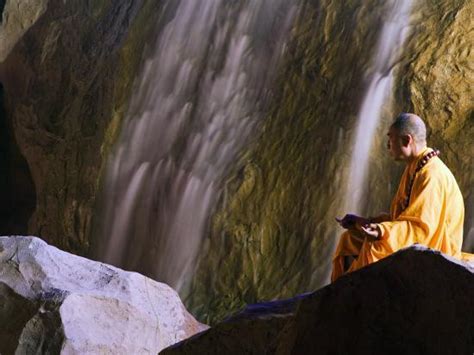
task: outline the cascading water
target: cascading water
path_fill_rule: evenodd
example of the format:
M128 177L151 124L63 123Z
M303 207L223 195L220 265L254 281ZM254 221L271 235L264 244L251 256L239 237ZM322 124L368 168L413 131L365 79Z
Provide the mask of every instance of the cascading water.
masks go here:
M345 211L359 214L363 213L365 197L367 193L367 180L369 169L369 158L374 136L381 114L382 109L392 91L393 71L403 45L408 33L409 18L413 0L390 0L387 19L383 26L376 50L374 67L369 76L367 89L358 116L358 121L351 160L345 206Z
M179 290L192 271L210 212L216 201L219 190L219 183L229 165L235 158L258 123L268 90L268 84L274 76L279 58L296 8L293 1L281 0L262 0L230 2L226 0L169 0L167 5L174 8L172 17L159 33L154 54L146 63L138 82L117 148L110 161L104 189L105 215L101 232L101 260L148 274Z

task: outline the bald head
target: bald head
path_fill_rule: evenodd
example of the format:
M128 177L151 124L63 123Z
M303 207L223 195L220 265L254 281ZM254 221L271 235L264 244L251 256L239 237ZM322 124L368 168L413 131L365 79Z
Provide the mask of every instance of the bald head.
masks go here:
M410 113L401 113L395 120L392 125L392 126L401 136L406 135L411 135L413 139L417 145L426 145L426 128L425 124L422 119L418 116L414 114Z

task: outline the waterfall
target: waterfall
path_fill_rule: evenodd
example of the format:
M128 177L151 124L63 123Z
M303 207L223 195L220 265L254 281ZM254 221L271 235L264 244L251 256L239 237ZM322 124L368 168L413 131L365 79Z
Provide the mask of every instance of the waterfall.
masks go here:
M104 186L105 216L101 230L101 260L145 273L180 290L193 270L210 214L218 198L221 182L229 166L246 143L259 122L268 94L269 84L274 76L296 8L293 1L275 0L230 1L224 0L167 0L169 18L158 34L153 55L147 60L137 82L120 138L109 162Z
M351 159L345 205L345 211L358 214L363 213L367 190L367 183L369 168L369 158L374 136L381 114L382 109L392 92L393 72L408 33L409 18L413 0L390 0L387 19L383 26L378 42L372 71L368 78L368 84L357 119L358 123L356 131Z

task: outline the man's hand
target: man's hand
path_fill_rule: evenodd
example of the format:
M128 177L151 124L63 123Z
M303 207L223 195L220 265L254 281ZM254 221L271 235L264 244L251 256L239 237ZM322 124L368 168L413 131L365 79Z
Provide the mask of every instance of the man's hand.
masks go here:
M362 225L360 226L361 230L366 238L367 238L371 241L375 241L381 238L382 234L381 230L378 224L370 223L371 224Z
M366 225L370 223L370 222L371 221L366 218L351 214L347 214L341 219L336 218L336 220L343 228L348 229L357 229L357 225L361 226Z

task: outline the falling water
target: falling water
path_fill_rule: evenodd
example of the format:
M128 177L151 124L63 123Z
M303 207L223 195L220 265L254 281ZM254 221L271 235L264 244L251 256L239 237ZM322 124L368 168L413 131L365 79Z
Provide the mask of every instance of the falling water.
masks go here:
M374 67L368 79L369 83L358 116L358 123L351 160L349 181L345 209L347 211L360 214L364 207L369 166L369 156L375 132L383 107L392 91L393 71L408 32L408 21L413 0L391 0L387 19L383 26L376 50Z
M179 289L192 271L211 210L215 204L219 190L219 183L229 165L233 161L258 123L268 92L269 84L274 76L295 9L292 0L259 0L230 2L226 0L168 0L167 5L175 9L158 36L153 56L146 63L137 85L117 148L109 163L104 191L105 213L101 235L102 240L101 257L104 261L148 274Z

